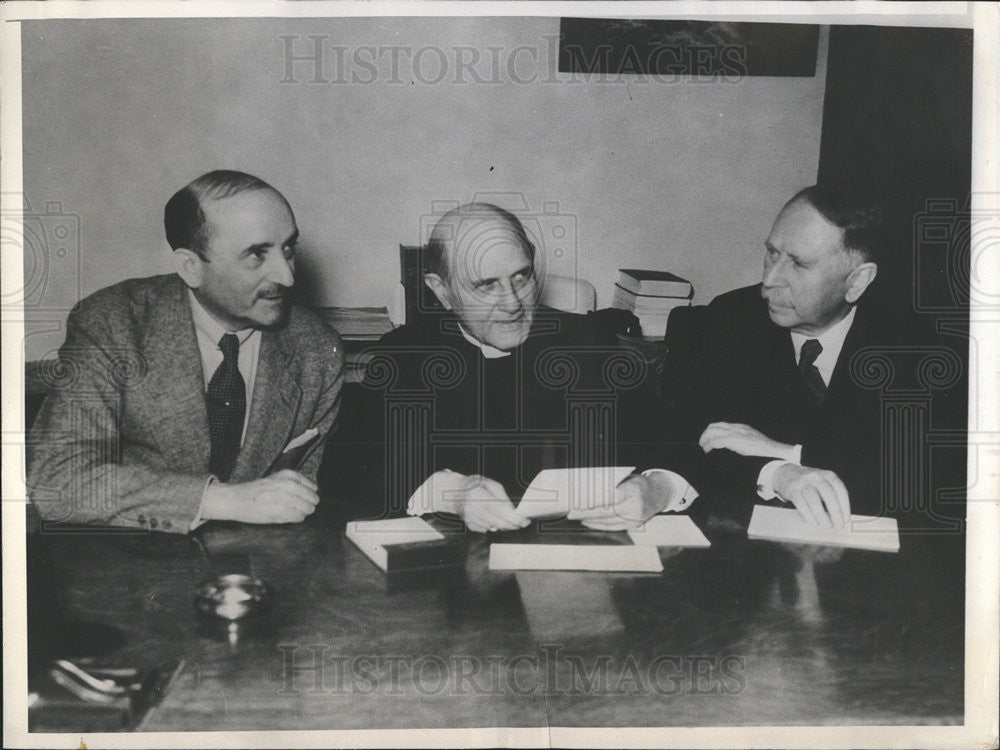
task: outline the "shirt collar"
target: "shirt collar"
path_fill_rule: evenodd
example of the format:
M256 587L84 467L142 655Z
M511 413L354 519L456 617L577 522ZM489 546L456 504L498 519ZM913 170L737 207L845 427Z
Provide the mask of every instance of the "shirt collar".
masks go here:
M840 321L829 328L817 337L792 331L791 336L796 355L796 361L800 360L800 355L803 344L809 339L817 339L822 347L822 351L817 359L822 358L832 368L832 364L836 363L848 332L853 322L857 308L853 305L848 314Z
M244 344L258 329L248 328L237 331L229 331L216 320L203 306L189 287L188 293L192 311L193 322L197 331L217 346L223 335L227 333L234 333L237 337L240 345Z
M496 359L510 356L511 352L502 350L480 341L469 334L463 326L459 322L459 329L463 337L470 343L478 348L486 359Z

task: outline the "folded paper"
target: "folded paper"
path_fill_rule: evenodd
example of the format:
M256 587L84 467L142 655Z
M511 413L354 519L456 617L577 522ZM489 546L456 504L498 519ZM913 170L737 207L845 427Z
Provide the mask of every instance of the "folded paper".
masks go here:
M549 469L539 472L524 494L517 511L526 518L541 518L567 516L572 519L577 512L612 506L614 502L614 492L618 484L633 472L634 467L591 467L567 469Z

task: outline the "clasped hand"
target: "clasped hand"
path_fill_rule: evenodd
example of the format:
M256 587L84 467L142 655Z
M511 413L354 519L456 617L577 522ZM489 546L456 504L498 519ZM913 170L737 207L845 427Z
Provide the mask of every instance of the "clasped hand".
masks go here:
M265 524L278 523L296 523L313 513L319 500L316 484L300 473L291 469L286 469L266 477L248 482L235 484L213 482L207 487L201 516L205 520L232 520L247 523Z

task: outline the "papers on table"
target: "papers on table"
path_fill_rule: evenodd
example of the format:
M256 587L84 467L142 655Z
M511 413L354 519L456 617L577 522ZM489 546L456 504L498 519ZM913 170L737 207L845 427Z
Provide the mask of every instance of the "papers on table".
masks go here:
M573 519L576 511L613 506L615 487L632 472L635 467L586 467L569 469L551 469L540 471L525 492L517 509L520 514L527 518L539 518L565 516Z
M758 505L754 509L748 529L748 537L751 538L896 552L899 548L899 534L896 520L892 518L852 515L850 526L843 529L818 527L805 521L797 510Z
M627 532L635 545L675 547L707 547L711 546L709 541L700 530L688 516L668 515L657 515L647 521L642 527Z
M584 545L528 544L505 544L495 543L491 545L489 566L491 570L559 570L637 572L660 572L664 569L657 550L652 546Z

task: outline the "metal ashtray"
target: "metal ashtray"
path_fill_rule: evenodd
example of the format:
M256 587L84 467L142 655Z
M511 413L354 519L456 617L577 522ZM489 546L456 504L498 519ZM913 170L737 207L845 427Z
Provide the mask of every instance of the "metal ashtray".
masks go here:
M229 622L234 622L264 612L270 606L270 594L266 585L255 577L243 574L226 574L204 582L197 587L195 597L195 606L198 612L204 615L216 617Z

